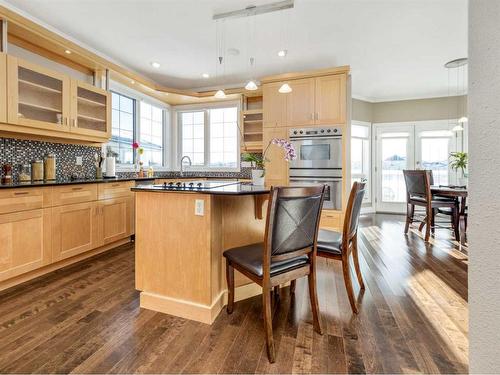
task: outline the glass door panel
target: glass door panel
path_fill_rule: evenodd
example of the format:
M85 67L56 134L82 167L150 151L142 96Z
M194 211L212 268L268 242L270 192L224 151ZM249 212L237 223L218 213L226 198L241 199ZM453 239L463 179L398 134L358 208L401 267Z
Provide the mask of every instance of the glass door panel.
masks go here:
M109 110L108 106L109 94L104 90L81 82L73 81L72 85L73 95L73 104L75 108L73 111L73 116L72 131L81 134L103 137L107 136L109 127L108 118Z

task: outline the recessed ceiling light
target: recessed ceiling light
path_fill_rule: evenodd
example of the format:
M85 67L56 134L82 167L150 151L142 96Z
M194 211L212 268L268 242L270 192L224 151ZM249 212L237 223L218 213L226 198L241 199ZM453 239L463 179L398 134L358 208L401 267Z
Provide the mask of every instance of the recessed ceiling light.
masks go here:
M207 79L208 78L211 76L207 73L203 73L202 76L202 77Z
M135 84L135 81L133 80L130 81L131 84Z
M160 63L154 61L150 63L152 64L151 65L155 68L160 68L161 64L160 66Z
M278 56L281 57L285 57L287 54L287 50L285 49L278 51Z
M70 50L66 49L65 52L67 54L71 54L72 52Z

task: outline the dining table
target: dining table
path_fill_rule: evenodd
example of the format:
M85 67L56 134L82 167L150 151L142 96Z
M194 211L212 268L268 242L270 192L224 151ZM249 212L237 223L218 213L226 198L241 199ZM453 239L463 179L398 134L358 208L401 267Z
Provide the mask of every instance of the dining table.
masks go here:
M433 195L451 198L455 198L459 200L459 240L461 245L466 245L467 214L467 207L466 203L468 195L468 191L466 187L458 186L432 185L431 190L432 195Z

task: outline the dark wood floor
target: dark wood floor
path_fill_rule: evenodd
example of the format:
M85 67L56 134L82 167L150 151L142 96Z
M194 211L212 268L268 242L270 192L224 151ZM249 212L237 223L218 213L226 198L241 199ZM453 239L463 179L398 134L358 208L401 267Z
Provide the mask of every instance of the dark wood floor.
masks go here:
M305 279L298 281L295 299L290 300L287 289L283 289L274 317L274 331L277 354L276 364L269 364L265 350L261 316L261 300L257 297L237 303L233 314L229 316L223 311L212 326L146 310L139 309L138 293L134 289L134 248L129 245L23 285L0 293L0 373L154 373L178 372L241 373L310 373L464 373L468 371L468 356L467 257L449 237L448 231L438 231L437 238L427 246L414 230L407 237L403 235L402 216L374 215L364 218L359 242L362 269L367 290L359 298L361 312L357 317L351 313L338 264L320 259L318 282L321 313L326 332L322 337L313 331Z

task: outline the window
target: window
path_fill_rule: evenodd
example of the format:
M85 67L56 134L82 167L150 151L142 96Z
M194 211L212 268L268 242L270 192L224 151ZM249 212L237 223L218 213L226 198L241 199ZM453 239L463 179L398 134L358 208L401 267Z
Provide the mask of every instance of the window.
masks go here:
M109 145L112 150L118 154L117 163L120 166L136 164L136 155L133 150L132 145L136 141L144 151L140 158L144 167L154 166L155 167L166 167L168 158L167 153L169 148L165 147L165 141L167 132L168 118L168 113L166 109L143 100L124 95L116 92L112 92L112 137Z
M181 144L180 157L187 155L190 157L193 166L205 169L238 169L240 157L239 153L238 110L238 106L231 106L231 107L203 109L179 112L179 126L181 133Z
M143 161L144 165L155 166L162 166L164 157L163 150L163 126L164 122L163 115L164 117L163 110L150 104L141 101L140 108L140 120L139 143L144 150L141 160Z
M370 185L370 125L354 125L353 123L351 130L351 174L352 182L366 180L366 191L364 199L365 202L371 202Z
M135 100L126 96L115 93L112 93L112 134L111 141L109 144L113 151L118 154L117 163L122 164L134 164L134 159L132 145L134 139L135 117Z

